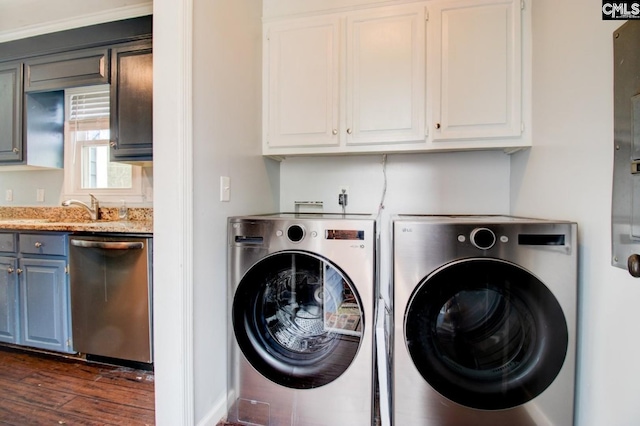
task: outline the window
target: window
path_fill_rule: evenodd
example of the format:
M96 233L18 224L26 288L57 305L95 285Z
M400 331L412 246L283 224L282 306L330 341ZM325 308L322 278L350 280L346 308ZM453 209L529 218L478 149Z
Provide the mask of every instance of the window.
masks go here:
M90 193L105 201L117 201L123 199L130 201L145 201L142 185L142 167L134 165L110 161L109 85L102 85L70 89L65 90L65 196L86 196Z

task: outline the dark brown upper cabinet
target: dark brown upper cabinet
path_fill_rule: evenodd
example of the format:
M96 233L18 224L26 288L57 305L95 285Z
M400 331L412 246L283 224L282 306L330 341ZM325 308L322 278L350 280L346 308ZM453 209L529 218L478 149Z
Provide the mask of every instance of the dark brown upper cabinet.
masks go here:
M22 74L23 67L21 63L5 63L0 65L0 162L18 162L22 161Z
M108 84L110 79L109 68L110 64L109 57L109 51L107 47L93 49L88 49L30 59L25 61L25 92L62 89L76 87L99 84Z
M152 161L153 136L152 131L152 87L153 77L152 44L150 40L117 46L111 49L111 157L112 161L139 162Z

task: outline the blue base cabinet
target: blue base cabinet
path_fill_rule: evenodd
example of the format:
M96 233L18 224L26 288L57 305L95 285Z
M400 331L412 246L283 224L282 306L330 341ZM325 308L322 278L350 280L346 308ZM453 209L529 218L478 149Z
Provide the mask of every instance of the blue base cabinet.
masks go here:
M27 258L20 258L20 280L21 344L55 351L70 352L71 345L69 327L69 287L66 271L67 260L62 260Z
M17 258L13 257L0 257L0 342L18 344L18 276L16 272L17 268Z
M67 247L68 235L63 233L0 232L0 342L10 343L54 351L70 353L74 352L72 345Z

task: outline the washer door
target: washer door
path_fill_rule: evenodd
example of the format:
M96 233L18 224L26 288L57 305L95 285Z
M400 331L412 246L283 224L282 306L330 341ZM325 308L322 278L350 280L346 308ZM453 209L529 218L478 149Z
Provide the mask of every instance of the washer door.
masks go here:
M441 395L464 406L488 410L500 410L523 404L539 395L553 382L564 362L568 345L568 333L566 321L559 303L547 287L533 275L519 266L502 260L486 258L473 258L458 261L445 265L423 280L413 293L405 313L405 339L410 356L421 375Z
M264 258L253 266L244 276L237 287L232 308L233 327L238 345L248 361L255 369L271 381L290 388L305 389L319 387L331 382L340 376L349 366L357 354L364 326L362 305L352 283L337 267L321 257L309 253L297 251L284 251Z

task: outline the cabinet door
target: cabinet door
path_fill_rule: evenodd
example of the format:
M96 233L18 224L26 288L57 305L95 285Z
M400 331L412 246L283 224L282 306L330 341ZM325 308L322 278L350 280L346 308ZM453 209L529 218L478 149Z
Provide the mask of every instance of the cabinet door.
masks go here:
M22 73L22 64L0 64L0 162L22 162L22 98L23 94Z
M0 342L13 343L18 343L18 316L18 285L16 269L17 269L17 259L13 257L0 257Z
M346 144L403 143L410 141L424 141L425 131L424 123L425 115L425 10L424 5L411 5L376 9L375 11L350 15L347 19L346 73Z
M289 147L337 146L339 142L338 134L339 118L339 20L335 17L323 17L319 18L296 20L295 22L272 24L266 28L267 41L265 52L263 121L265 125L264 132L265 152L270 148Z
M112 142L111 157L112 161L152 161L153 138L152 127L152 79L153 67L151 41L142 43L130 44L113 48L111 52L112 61L111 68L111 136Z
M433 99L433 110L431 124L433 132L433 140L495 138L520 136L521 130L521 9L519 0L464 0L436 2L429 6L428 45L431 75L428 95Z
M21 344L56 351L71 352L69 304L69 287L66 271L66 260L59 260L28 258L23 258L19 260L20 270L20 279Z
M98 49L88 49L41 57L25 61L25 91L64 89L66 88L109 83L109 48L100 48Z

